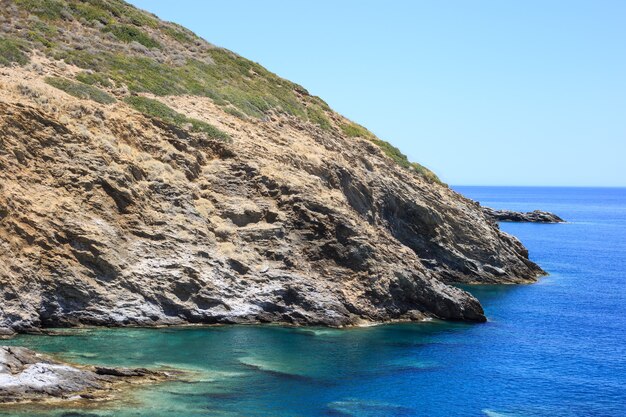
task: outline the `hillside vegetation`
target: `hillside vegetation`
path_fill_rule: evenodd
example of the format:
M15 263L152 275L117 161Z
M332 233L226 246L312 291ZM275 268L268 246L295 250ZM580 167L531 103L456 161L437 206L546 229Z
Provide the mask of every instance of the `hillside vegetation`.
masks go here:
M239 117L264 120L274 114L288 115L313 124L325 132L367 139L377 145L396 163L423 176L430 181L440 181L433 173L421 165L410 161L398 149L359 126L334 113L324 101L310 94L301 86L281 78L261 66L230 51L212 45L181 26L163 21L120 0L3 0L0 12L0 23L3 29L0 38L0 66L28 64L30 55L36 51L52 59L64 61L81 69L77 74L69 74L66 80L58 79L50 80L50 84L74 95L107 104L132 95L147 93L157 96L187 95L207 97L230 113ZM226 138L225 134L207 125L200 126L192 120L187 120L195 130L207 132L210 136ZM127 103L153 117L159 117L152 107L131 98ZM167 121L180 125L183 119L162 108L158 111Z

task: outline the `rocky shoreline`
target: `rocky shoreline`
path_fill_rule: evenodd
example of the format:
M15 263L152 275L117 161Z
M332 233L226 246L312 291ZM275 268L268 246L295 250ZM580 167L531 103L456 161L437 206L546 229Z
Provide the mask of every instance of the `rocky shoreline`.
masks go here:
M190 134L182 140L172 131L119 105L108 108L60 95L35 78L28 85L56 106L58 115L41 108L8 81L26 78L28 71L10 70L0 80L6 87L0 96L0 128L7 132L1 145L16 152L0 151L0 185L0 326L20 332L41 328L87 325L115 326L282 322L299 325L351 326L363 322L432 318L481 322L486 320L479 301L450 283L528 283L543 273L517 239L498 230L474 203L441 184L429 182L392 163L375 147L355 138L324 134L285 116L263 124L239 121L206 101L197 100L198 106L232 136L234 143L200 142ZM66 115L79 106L92 133L83 136ZM114 140L120 150L111 154L101 139ZM15 152L31 156L23 164L14 156ZM103 121L92 125L94 114L104 114ZM346 160L361 161L347 166ZM189 104L180 102L181 112ZM137 126L130 135L128 125Z
M167 34L168 23L116 1L127 13L111 12L105 2L98 2L99 11L113 21L128 21L129 13L155 23L143 28L162 48L137 49L86 22L79 9L48 23L60 29L51 41L64 49L52 53L33 44L19 54L20 60L0 69L0 327L5 333L34 331L44 328L83 326L153 326L195 324L279 323L298 325L353 326L361 324L432 318L473 322L487 321L480 301L453 283L511 284L533 282L544 273L519 240L501 231L476 203L455 192L424 167L407 159L398 149L338 113L300 87L231 52L195 38L193 46ZM32 24L30 2L18 2L0 10L2 35L24 40ZM196 70L181 72L180 60L194 63ZM213 93L224 86L229 87L218 101ZM126 70L107 67L111 57ZM172 81L177 88L163 91ZM156 71L146 76L148 66Z
M566 222L562 218L553 213L539 210L535 210L530 212L520 212L508 210L497 210L487 207L482 207L483 212L487 218L500 222L520 222L543 223L561 223Z
M13 54L0 68L0 339L54 327L105 326L109 327L273 323L343 327L390 322L434 319L480 322L487 320L479 300L454 284L509 284L534 282L545 272L529 258L528 251L518 239L500 230L495 221L558 221L540 212L513 215L485 209L449 188L437 176L364 128L333 111L324 101L248 60L118 0L89 3L90 15L105 16L112 28L134 27L140 22L145 45L115 36L115 31L97 29L103 22L86 20L83 7L65 8L59 16L44 16L50 28L34 37L37 2L16 2L0 9L0 38ZM0 403L104 398L128 384L159 382L170 375L147 370L70 365L24 348L2 347L0 351Z
M117 392L131 385L154 383L165 381L173 378L173 374L141 368L118 368L98 366L85 366L73 365L56 360L49 356L35 352L24 347L0 346L0 404L55 402L62 401L93 401L109 399Z

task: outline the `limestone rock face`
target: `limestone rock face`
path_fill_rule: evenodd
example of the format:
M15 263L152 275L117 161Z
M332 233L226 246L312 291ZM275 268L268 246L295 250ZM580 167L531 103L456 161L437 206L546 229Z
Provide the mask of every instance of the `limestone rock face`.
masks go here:
M541 271L518 240L498 230L478 205L442 185L398 166L369 141L322 130L293 117L277 115L265 121L242 120L226 112L207 99L181 96L157 98L179 112L211 123L231 135L229 144L141 115L122 102L104 105L70 96L44 83L42 78L68 70L42 57L36 73L26 68L0 69L0 327L23 330L42 326L268 322L338 325L431 317L457 320L484 321L481 305L470 294L445 283L510 283L534 281Z

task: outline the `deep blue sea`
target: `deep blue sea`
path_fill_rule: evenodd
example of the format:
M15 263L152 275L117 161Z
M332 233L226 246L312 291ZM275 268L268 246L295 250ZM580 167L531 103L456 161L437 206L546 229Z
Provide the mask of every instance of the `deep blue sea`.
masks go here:
M132 391L120 400L99 404L88 410L17 408L0 410L0 415L31 416L168 416L175 417L216 416L610 416L626 416L626 189L473 187L456 187L460 192L490 207L520 210L549 209L569 221L565 225L501 224L502 229L517 236L530 249L530 256L551 274L532 285L466 287L484 303L489 323L472 325L437 322L379 326L345 330L267 326L232 326L204 328L70 330L63 336L21 336L8 343L33 347L79 363L182 368L190 371L189 381L157 385Z

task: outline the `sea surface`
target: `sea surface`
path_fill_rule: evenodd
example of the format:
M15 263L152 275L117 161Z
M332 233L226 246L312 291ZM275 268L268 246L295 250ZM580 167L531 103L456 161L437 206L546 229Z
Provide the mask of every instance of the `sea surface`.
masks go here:
M501 224L502 229L517 236L529 248L531 258L551 274L532 285L466 287L482 301L490 322L472 325L438 322L390 325L344 330L266 326L233 326L194 328L69 330L61 336L20 336L6 343L31 347L77 363L143 367L175 367L189 370L189 381L158 384L128 392L121 400L99 404L91 409L0 408L0 416L164 416L181 417L208 416L590 416L626 416L626 189L586 188L456 187L460 192L493 208L520 210L549 209L569 221L565 224Z

